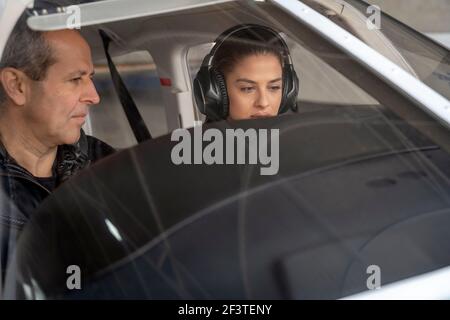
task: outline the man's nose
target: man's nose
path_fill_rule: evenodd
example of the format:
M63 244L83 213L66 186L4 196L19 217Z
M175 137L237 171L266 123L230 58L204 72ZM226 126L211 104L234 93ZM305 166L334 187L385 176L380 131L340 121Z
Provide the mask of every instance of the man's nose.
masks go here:
M93 81L91 80L87 83L83 93L82 99L84 103L92 105L98 104L100 102L100 98L98 94Z

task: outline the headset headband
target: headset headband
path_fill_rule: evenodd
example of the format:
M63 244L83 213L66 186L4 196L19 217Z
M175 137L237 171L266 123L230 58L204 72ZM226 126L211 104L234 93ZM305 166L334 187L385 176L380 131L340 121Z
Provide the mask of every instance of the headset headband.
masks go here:
M285 65L292 65L292 60L289 53L289 49L286 43L279 33L268 27L262 25L250 24L244 24L235 26L225 31L215 39L215 44L208 55L204 59L201 66L206 66L209 68L211 67L216 51L221 47L224 42L238 32L245 30L249 30L256 29L263 30L270 33L281 44L283 51L282 57ZM256 31L254 34L257 35Z

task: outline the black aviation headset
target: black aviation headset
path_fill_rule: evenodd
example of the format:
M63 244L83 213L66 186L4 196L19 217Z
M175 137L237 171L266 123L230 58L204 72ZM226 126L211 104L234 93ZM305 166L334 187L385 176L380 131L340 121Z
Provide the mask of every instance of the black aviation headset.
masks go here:
M229 102L224 75L215 68L213 64L215 54L219 49L227 40L232 39L247 40L261 42L264 44L271 43L271 39L277 41L283 61L282 72L282 99L278 114L284 113L289 110L297 111L296 101L299 90L299 80L293 66L288 47L284 40L277 32L270 28L265 26L253 24L243 24L231 28L222 33L216 40L215 44L208 55L206 55L198 72L194 80L194 97L199 111L206 116L207 121L216 121L228 118L229 111Z

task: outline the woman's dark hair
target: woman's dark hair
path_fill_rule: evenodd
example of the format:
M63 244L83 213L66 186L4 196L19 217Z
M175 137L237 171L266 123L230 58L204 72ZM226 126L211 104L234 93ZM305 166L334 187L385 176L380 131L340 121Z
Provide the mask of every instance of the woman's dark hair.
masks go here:
M280 42L281 41L271 33L265 30L256 32L250 29L245 29L236 32L224 40L215 53L211 66L224 75L231 71L238 62L242 59L252 55L261 55L272 54L278 58L283 67L283 60L284 48Z

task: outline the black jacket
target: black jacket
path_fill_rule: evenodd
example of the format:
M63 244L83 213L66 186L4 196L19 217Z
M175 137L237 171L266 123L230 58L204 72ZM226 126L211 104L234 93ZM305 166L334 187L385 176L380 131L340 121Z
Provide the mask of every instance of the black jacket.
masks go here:
M36 207L53 191L48 189L43 185L29 172L18 164L14 159L10 157L3 145L0 142L0 175L1 179L0 190L0 240L1 278L4 279L8 258L14 248L20 232L30 218ZM87 136L82 131L80 139L75 145L62 145L58 147L57 156L56 160L53 166L53 173L56 178L56 186L62 183L82 169L99 159L113 153L114 149L112 147L96 138ZM1 280L0 281L0 291L1 289Z

